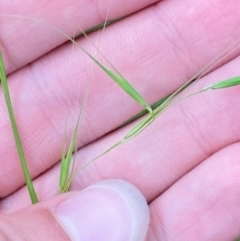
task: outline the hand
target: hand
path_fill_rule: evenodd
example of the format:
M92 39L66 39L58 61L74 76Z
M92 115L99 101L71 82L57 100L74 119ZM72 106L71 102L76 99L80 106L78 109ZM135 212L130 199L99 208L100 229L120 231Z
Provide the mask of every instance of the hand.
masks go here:
M79 168L123 137L135 123L105 135L114 130L123 122L138 112L141 108L133 101L80 51L72 47L70 43L62 44L67 39L44 24L32 20L1 16L0 35L0 47L3 52L9 76L9 84L14 107L31 173L35 177L34 184L41 203L26 209L21 209L30 205L14 143L3 94L0 98L1 113L0 126L1 131L0 150L1 157L0 194L2 199L0 205L2 213L12 213L2 217L0 226L3 233L10 233L16 223L20 224L23 235L30 237L37 234L39 239L66 240L67 234L56 224L60 223L70 235L70 231L60 219L55 218L55 211L65 216L72 212L79 214L79 224L88 225L83 221L90 215L96 216L94 227L108 233L116 227L128 238L120 237L120 240L129 240L129 226L136 226L132 232L136 234L140 230L144 231L148 221L148 213L141 195L132 187L143 207L135 211L133 217L141 216L142 220L136 224L136 219L129 221L128 215L114 208L112 215L119 218L106 224L106 217L97 211L100 204L111 208L112 198L103 201L94 194L94 198L83 198L92 188L79 191L93 183L107 179L118 178L126 180L136 186L145 197L149 205L150 215L150 225L146 237L147 241L164 240L233 240L240 236L239 209L240 186L239 171L239 132L240 115L238 109L240 102L239 87L207 92L195 96L181 102L165 112L140 135L91 164L75 178L72 187L73 192L57 196L59 175L59 164L68 115L67 130L65 140L69 140L74 129L79 111L75 106L77 101L82 101L89 85L89 92L82 119L79 145L81 149L77 152L75 169ZM207 1L137 1L132 0L123 5L121 1L113 1L109 17L111 19L130 14L130 16L107 28L101 38L100 50L151 104L172 92L181 85L239 38L240 32L238 24L239 4L237 0ZM59 26L70 36L104 21L110 4L101 2L95 5L69 2L37 5L29 3L18 7L0 1L0 10L5 13L31 16L46 20L51 24ZM182 94L187 95L208 85L239 74L239 51L238 49L217 65L214 70ZM110 184L116 187L117 200L133 200L134 195L126 194L118 184ZM95 53L91 44L86 38L78 41L89 51ZM97 32L89 36L94 43L99 43ZM90 212L91 203L97 201L95 208ZM99 236L89 240L108 240ZM29 229L23 225L33 222ZM92 228L88 233L98 235ZM103 61L102 57L97 53L98 60ZM63 208L59 212L58 205ZM75 200L74 206L70 200ZM142 240L138 237L134 240Z

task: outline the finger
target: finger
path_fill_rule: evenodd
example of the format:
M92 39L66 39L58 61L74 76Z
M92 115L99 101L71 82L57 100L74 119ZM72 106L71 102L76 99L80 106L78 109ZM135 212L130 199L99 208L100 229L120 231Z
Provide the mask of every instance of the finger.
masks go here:
M239 174L240 168L239 161L240 147L240 143L227 147L209 158L181 179L162 195L152 202L150 206L152 217L147 240L177 240L181 241L194 240L218 240L220 241L235 240L240 237L240 218L239 203L240 193L239 195L240 181Z
M145 1L139 0L132 0L122 4L121 1L115 0L103 1L78 1L71 0L59 2L53 0L49 5L49 1L41 1L36 3L36 1L30 1L22 3L21 1L13 2L0 1L0 23L0 48L3 52L6 63L8 73L12 72L29 63L43 55L68 40L61 34L51 27L54 26L59 28L69 36L73 36L78 34L81 32L104 22L109 10L109 15L108 20L112 20L130 14L143 8L157 1L158 0L149 0ZM14 17L11 15L19 15L19 17Z
M84 190L78 193L70 193L66 195L59 196L51 200L33 206L5 216L0 216L0 236L1 240L68 240L80 240L84 241L91 240L120 240L139 241L144 240L147 230L149 222L149 211L148 206L143 196L135 187L124 181L118 180L107 180L91 186Z
M84 169L74 180L72 186L72 190L79 190L99 180L114 178L120 178L129 181L139 188L149 202L162 193L188 172L214 153L231 144L240 141L239 128L240 130L240 111L236 108L240 103L239 87L235 87L223 90L211 91L197 95L174 106L160 116L143 132L138 136L95 161ZM116 131L81 149L76 155L75 170L77 170L85 164L104 151L117 141L121 139L133 125L120 130ZM45 199L54 196L58 191L58 187L60 168L57 164L54 168L37 178L34 183L40 198ZM219 78L228 78L227 74L235 75L239 72L240 57L227 65L207 76L194 85L191 89L187 90L184 95L192 93L219 80ZM1 201L1 207L3 211L10 212L30 204L29 198L26 188L23 188Z
M32 176L35 177L49 168L61 158L66 122L66 114L71 113L66 139L70 139L80 110L75 108L77 100L83 100L88 84L88 78L92 78L87 103L84 107L86 111L81 123L81 134L78 148L95 140L116 128L140 109L128 96L113 83L98 69L91 74L90 65L80 53L71 51L71 46L64 46L32 65L25 68L10 76L9 79L13 101L27 158ZM183 18L181 27L187 37L180 41L177 48L174 41L178 38L177 29L170 30L162 21L159 12L166 14L165 18L169 20L170 26L176 26L176 19L181 19L182 12L188 5L188 1L183 1L176 4L175 1L170 1L151 7L128 18L124 21L109 28L105 33L105 44L102 48L107 57L111 56L111 61L118 64L119 68L128 78L141 94L151 103L165 96L173 91L198 69L214 58L215 54L224 50L238 33L237 21L238 15L234 16L226 22L226 18L221 18L214 22L210 13L218 9L226 14L231 11L236 12L236 1L232 1L223 9L224 2L216 1L214 7L206 5L203 6L193 5L205 18L196 18L196 14L189 14L187 19ZM2 132L1 147L0 154L5 158L1 165L4 172L0 177L1 188L0 197L6 196L20 187L24 182L13 140L11 127L8 119L3 96L0 97L0 105L3 109L0 125ZM199 40L199 33L194 29L207 19L212 23L212 28L222 33L222 39L215 39L216 33L210 31ZM190 57L203 50L203 45L206 49L211 48L207 55L202 55L193 62ZM181 49L188 51L190 58L186 59L178 54L176 49ZM116 41L112 41L112 37L118 33L120 26L126 35L119 36ZM160 35L156 34L156 26L152 26L151 22L157 22L159 27L162 31ZM231 26L236 26L236 31L231 36L231 28L227 28L231 20ZM218 40L218 44L211 45L206 39ZM119 52L126 56L132 56L124 61ZM19 90L26 91L24 96L19 97ZM14 175L14 179L9 180L8 175ZM90 43L80 42L86 47ZM65 60L71 52L70 60ZM188 24L198 21L194 26ZM173 9L175 18L171 18ZM139 65L137 65L136 59L140 59ZM145 36L139 40L138 35ZM193 44L197 39L199 44ZM93 35L93 42L97 35ZM147 28L149 35L145 34ZM162 81L158 80L160 75ZM151 45L148 44L151 38ZM140 20L143 24L139 25Z

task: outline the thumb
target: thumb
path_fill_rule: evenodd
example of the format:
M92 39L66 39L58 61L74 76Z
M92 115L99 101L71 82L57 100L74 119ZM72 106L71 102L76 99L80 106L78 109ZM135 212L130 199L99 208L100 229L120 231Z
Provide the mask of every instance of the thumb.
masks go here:
M37 204L25 209L6 215L0 216L0 240L4 241L9 240L53 240L64 241L68 240L95 241L110 241L114 240L118 241L141 241L145 238L149 222L149 210L146 201L141 193L133 186L126 181L118 180L102 181L87 188L79 192L72 192L58 196L48 201Z

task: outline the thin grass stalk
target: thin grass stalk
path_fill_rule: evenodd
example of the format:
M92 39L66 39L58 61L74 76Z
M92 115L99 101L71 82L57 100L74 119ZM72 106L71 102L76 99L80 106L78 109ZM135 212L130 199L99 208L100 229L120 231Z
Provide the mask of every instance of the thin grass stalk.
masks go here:
M15 118L11 100L8 86L6 74L2 56L2 54L0 51L0 77L6 103L11 123L15 141L19 157L25 180L32 203L34 204L38 202L38 200L32 181L28 168L25 157L20 137L18 129Z

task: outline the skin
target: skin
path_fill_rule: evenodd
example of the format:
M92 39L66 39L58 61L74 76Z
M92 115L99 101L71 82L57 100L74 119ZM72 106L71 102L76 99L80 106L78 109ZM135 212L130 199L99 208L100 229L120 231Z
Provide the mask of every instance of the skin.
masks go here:
M35 211L40 224L39 241L47 235L41 233L47 226L56 222L51 210L76 192L58 196L59 164L67 120L65 140L69 141L75 126L79 110L75 103L82 102L84 95L89 87L88 99L85 105L78 145L80 149L75 157L77 169L120 139L135 124L116 130L119 125L139 111L141 107L132 100L79 50L74 49L63 36L44 25L34 21L0 16L0 47L4 56L13 103L30 171L34 178L34 183L41 203L33 207L24 209L28 215L24 215L22 209L31 206L22 175L2 92L0 96L0 127L1 131L0 144L0 198L1 221L7 235L15 235L11 231L23 216L28 223ZM240 143L240 112L238 107L240 103L240 86L200 94L183 101L165 112L140 135L96 161L79 174L74 181L71 190L79 192L93 183L103 180L116 178L125 180L137 187L147 200L150 213L150 222L145 241L166 240L236 240L240 235L240 213L239 208L240 188L239 165ZM172 92L191 77L239 38L240 9L238 0L225 0L199 1L183 0L149 1L132 0L123 5L121 1L113 0L108 19L130 14L130 16L107 28L100 38L100 50L151 104ZM72 1L48 4L43 0L37 7L35 2L24 4L0 1L1 12L41 18L51 24L59 26L69 35L73 35L103 22L110 6L110 1ZM239 75L240 50L237 49L214 67L206 76L184 92L184 96L220 80ZM52 230L52 238L60 240L66 235L60 224ZM89 41L82 38L77 41L88 50L95 53ZM94 43L99 43L99 36L95 32L89 36ZM21 231L27 238L32 236L26 228L21 226Z

